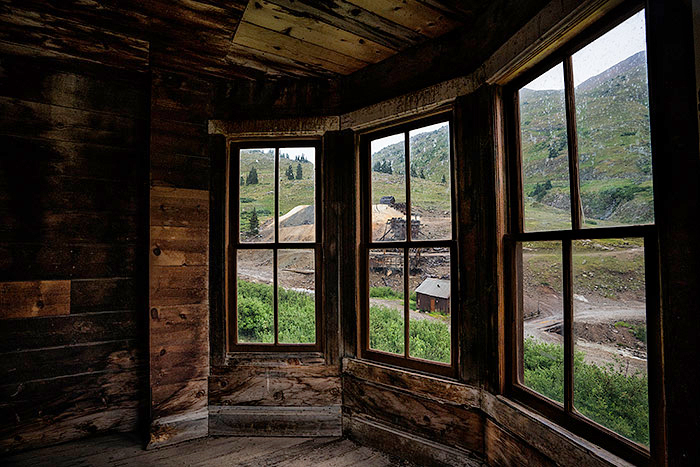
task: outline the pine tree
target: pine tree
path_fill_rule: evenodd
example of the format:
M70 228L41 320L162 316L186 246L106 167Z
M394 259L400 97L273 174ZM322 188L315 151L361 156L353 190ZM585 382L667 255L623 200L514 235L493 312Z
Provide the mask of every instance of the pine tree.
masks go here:
M426 178L423 169L421 169L420 173L420 177L421 179L425 179Z
M242 175L240 178L240 186L244 186L245 184L245 179Z
M410 168L410 176L416 178L414 177L418 177L418 175L414 166L412 165Z
M390 174L390 175L393 174L393 169L391 164L387 161L386 162L386 168L385 173Z
M292 166L290 163L287 169L286 168L285 174L289 181L290 180L294 180L294 175L293 171Z
M252 167L246 179L246 185L251 185L258 184L258 179L257 170L253 167Z
M373 171L376 172L380 173L383 172L383 168L381 162L377 161L373 166Z
M257 235L259 232L259 222L257 214L255 207L254 207L249 220L249 231L248 231L250 235Z
M446 183L446 179L444 173L442 177L441 183L444 184Z
M297 165L296 174L296 178L297 180L301 180L303 176L302 171L302 167L300 163Z

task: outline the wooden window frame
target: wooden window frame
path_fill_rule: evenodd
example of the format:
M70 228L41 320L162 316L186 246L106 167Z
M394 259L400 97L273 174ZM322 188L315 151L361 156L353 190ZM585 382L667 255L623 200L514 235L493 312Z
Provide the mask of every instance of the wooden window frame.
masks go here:
M226 225L226 311L228 327L227 352L322 352L324 342L323 329L323 284L322 215L323 197L321 180L323 180L323 157L321 140L316 138L303 139L262 139L247 141L233 141L229 143L227 183L229 195ZM278 277L277 264L278 250L313 250L315 258L315 326L316 338L313 344L279 343L278 316ZM279 149L294 147L314 147L315 154L315 242L291 242L279 241L279 182L280 176ZM239 343L237 323L237 253L241 250L269 250L273 252L273 314L275 343ZM239 201L240 197L239 183L240 173L239 150L244 149L271 149L275 150L274 168L276 177L274 192L274 207L275 233L273 242L241 242L240 237Z
M664 447L664 425L662 384L660 279L657 229L654 223L612 227L594 227L582 228L582 206L580 192L578 149L572 61L573 54L643 9L644 5L636 2L627 2L611 11L589 28L565 44L550 56L504 87L503 100L506 136L508 207L508 232L504 238L505 256L506 322L512 324L506 327L505 352L505 392L507 396L534 409L561 426L636 464L649 464L652 460L662 466ZM573 367L574 347L573 324L574 319L572 241L587 239L622 238L627 237L644 238L645 266L646 318L648 339L647 352L650 447L647 449L578 413L574 409L574 378ZM524 232L524 217L522 165L520 141L519 89L559 63L563 63L571 207L571 228L564 230ZM564 404L553 401L522 384L523 314L523 292L520 279L523 272L521 244L530 241L560 241L562 246L564 369Z
M452 378L457 378L458 347L457 349L458 309L455 304L459 303L457 272L457 227L455 183L454 117L452 110L441 112L363 133L359 138L360 149L361 231L359 283L360 283L360 357L382 363ZM408 162L410 142L410 131L441 122L449 122L450 162L450 192L452 207L452 238L448 240L411 240L411 227L406 229L406 241L372 241L371 223L371 172L371 141L400 133L404 133L404 156ZM409 306L409 294L404 293L404 355L398 355L369 348L369 251L380 249L399 249L404 251L404 292L408 291L409 265L409 251L415 248L449 248L451 292L451 329L450 338L451 362L447 364L431 361L409 356L410 311ZM411 210L410 187L410 170L405 170L407 219L410 219Z

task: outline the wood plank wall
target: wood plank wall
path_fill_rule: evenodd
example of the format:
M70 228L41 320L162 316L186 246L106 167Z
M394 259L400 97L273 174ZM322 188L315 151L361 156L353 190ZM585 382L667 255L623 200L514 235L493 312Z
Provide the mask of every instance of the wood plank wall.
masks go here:
M211 113L213 85L210 81L156 68L152 70L151 104L150 213L150 276L149 280L150 340L151 433L148 447L156 447L207 435L208 417L207 379L209 374L209 157L207 151L207 120Z
M10 36L11 29L5 29L0 58L0 310L0 450L7 451L60 442L105 430L130 431L136 429L140 407L146 394L144 366L145 321L139 314L139 288L146 278L142 250L146 229L143 215L147 153L148 75L99 66L55 50L37 49L19 43L40 36ZM106 60L130 51L117 49L105 53ZM133 59L142 67L145 55Z

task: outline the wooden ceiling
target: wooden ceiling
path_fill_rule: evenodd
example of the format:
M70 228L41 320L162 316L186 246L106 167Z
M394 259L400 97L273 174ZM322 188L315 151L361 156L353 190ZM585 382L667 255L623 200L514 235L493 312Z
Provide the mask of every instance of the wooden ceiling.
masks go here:
M267 65L264 71L274 74L285 74L301 76L347 75L368 65L379 62L409 47L442 35L464 24L474 15L472 9L458 8L458 2L429 0L328 0L324 1L296 0L249 0L235 35L228 60L255 67L256 63L240 63L240 56L253 56L265 61Z
M144 52L150 61L222 76L255 78L288 76L295 77L337 77L349 74L460 27L472 24L490 2L471 0L0 0L0 43L23 43L39 51L76 56L87 55L91 61L105 61L111 64L143 60Z

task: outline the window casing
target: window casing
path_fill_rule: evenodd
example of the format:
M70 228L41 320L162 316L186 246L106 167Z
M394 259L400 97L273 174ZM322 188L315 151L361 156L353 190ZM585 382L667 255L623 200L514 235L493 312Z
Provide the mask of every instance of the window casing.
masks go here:
M589 199L596 183L603 184L592 175L596 168L589 158L599 154L589 150L590 144L607 140L595 126L582 120L605 103L605 92L587 100L574 82L576 67L586 65L578 52L631 17L629 8L603 19L595 29L586 32L504 90L504 102L507 121L510 227L505 239L508 312L511 325L506 331L506 390L511 396L541 412L559 424L636 463L648 463L651 456L658 455L661 433L659 381L660 368L659 345L659 281L656 226L642 219L633 219L626 223L585 219L594 210ZM594 371L595 354L586 338L601 328L614 334L641 329L642 324L627 323L632 312L607 317L606 329L585 319L585 310L602 313L613 308L601 298L596 304L591 296L605 296L605 292L587 297L581 291L589 292L616 279L597 273L614 269L594 266L597 261L623 261L622 270L627 266L621 258L632 255L629 264L639 268L635 276L631 265L628 280L645 298L642 310L647 367L648 447L619 434L620 428L607 419L596 417L582 401L584 370ZM524 135L522 129L531 124L530 115L521 115L523 98L532 104L534 97L519 91L559 67L562 74L563 88L561 104L552 92L546 101L550 118L548 134L537 140L536 130ZM557 344L563 355L563 373L553 376L551 391L532 389L538 384L528 377L528 372L537 367L523 354L556 360ZM553 205L558 198L566 198L567 190L570 203L558 211L545 212L546 203L540 202L548 196ZM532 163L526 172L525 149L528 144L529 155L535 154L538 145L546 152L539 165ZM598 147L604 155L597 164L615 164L611 149ZM549 326L544 345L536 337L545 333L535 324L539 321ZM611 303L628 286L623 284L609 293ZM621 147L633 131L618 131ZM558 179L552 167L567 160ZM547 351L537 354L531 349L539 344ZM603 113L596 118L611 120L613 116ZM553 176L551 180L539 180L543 173ZM617 87L631 81L624 75ZM557 323L557 309L561 311L561 321ZM563 381L562 388L557 387L559 376ZM552 316L547 316L547 307L552 308ZM552 276L561 283L552 285ZM568 177L568 184L557 182ZM582 194L583 183L589 191ZM591 131L582 138L581 131Z
M360 138L361 167L360 171L361 207L360 290L361 296L360 349L362 358L450 377L456 376L457 360L457 264L454 180L453 120L451 112L436 115L364 134ZM440 147L447 166L439 174L434 170L427 173L412 162L420 147L413 141L421 135L438 139L430 143ZM388 327L384 321L390 312L384 304L390 301L374 294L383 290L395 300L400 323L394 341L379 343ZM387 176L388 161L373 160L378 152L372 150L374 143L400 138L394 145L402 155L393 160L391 174ZM428 208L419 191L429 186L435 187L443 209ZM431 343L422 342L422 327L435 326L442 337ZM400 277L390 286L379 286L393 277ZM444 217L441 221L430 217L437 212ZM417 323L424 315L428 322ZM450 227L443 226L446 219Z
M321 162L322 156L320 140L270 140L250 142L235 142L230 145L228 171L227 274L228 351L275 352L322 351L322 266L321 227L322 223ZM273 208L256 209L257 222L251 223L252 205L261 203ZM250 311L262 306L263 314ZM247 193L246 188L251 186L254 195ZM251 173L253 167L257 167L255 177ZM313 195L308 193L311 186Z

